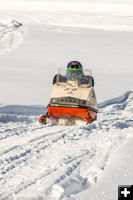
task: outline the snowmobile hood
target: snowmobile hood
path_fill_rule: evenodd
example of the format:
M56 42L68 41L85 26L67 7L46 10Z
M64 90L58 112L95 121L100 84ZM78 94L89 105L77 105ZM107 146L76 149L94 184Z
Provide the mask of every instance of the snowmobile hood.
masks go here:
M64 84L65 85L61 84L63 85L54 84L51 96L51 98L69 97L81 99L87 100L88 99L88 95L91 91L92 87L88 88L80 86L78 87L79 86L71 87L67 86Z

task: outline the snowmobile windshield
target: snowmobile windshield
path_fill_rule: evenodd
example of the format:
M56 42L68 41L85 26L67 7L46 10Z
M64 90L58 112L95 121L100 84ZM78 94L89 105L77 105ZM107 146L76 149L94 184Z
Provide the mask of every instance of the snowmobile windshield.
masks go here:
M82 87L86 87L91 86L92 82L92 74L90 70L88 69L70 69L72 70L67 69L67 70L64 68L59 68L57 75L57 82L58 84L62 83L60 84L64 84L69 80L79 80L81 84L82 85L84 86Z

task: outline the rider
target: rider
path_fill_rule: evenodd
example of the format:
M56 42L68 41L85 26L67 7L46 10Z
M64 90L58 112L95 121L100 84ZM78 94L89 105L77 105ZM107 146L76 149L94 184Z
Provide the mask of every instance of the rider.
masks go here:
M81 81L83 77L83 72L82 68L83 68L80 62L76 61L72 61L68 63L66 72L67 78L68 79L75 79Z
M67 66L67 70L66 73L68 81L70 79L75 79L80 81L82 85L83 84L87 84L88 82L88 81L85 77L83 72L83 68L82 64L78 61L73 61L69 62ZM92 86L94 86L94 80L92 76Z
M75 79L80 81L82 85L83 84L88 84L88 79L85 75L84 77L83 68L83 67L81 63L78 61L72 61L68 63L66 73L66 78L64 78L63 82L67 82L65 81L73 79L74 81ZM55 84L57 79L57 75L55 75L53 80L53 84ZM94 86L94 80L92 76L92 86Z

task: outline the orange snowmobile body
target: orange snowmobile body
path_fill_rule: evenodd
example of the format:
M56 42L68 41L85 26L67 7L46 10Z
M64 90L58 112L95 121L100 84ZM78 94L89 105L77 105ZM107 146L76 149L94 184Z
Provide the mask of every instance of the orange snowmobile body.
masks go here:
M89 110L85 108L80 108L64 107L59 107L49 106L48 108L47 115L49 118L54 119L66 118L69 119L76 119L74 120L78 119L84 121L88 124L89 123L91 123L97 119L97 113L91 110Z

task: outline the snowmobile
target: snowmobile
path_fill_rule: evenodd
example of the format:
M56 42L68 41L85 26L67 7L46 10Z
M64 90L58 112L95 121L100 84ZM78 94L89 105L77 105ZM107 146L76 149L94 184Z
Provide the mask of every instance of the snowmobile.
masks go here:
M47 111L46 115L42 115L39 120L39 122L43 124L47 124L47 119L51 119L53 124L59 124L59 121L66 121L65 125L74 124L76 120L79 120L83 122L86 122L86 124L91 123L97 119L98 108L97 107L97 102L95 93L94 88L94 80L92 76L91 70L87 69L83 69L82 72L82 78L79 79L79 71L75 69L76 75L71 73L71 76L67 76L66 69L60 68L55 76L53 80L53 87L51 95L50 101L47 107Z

